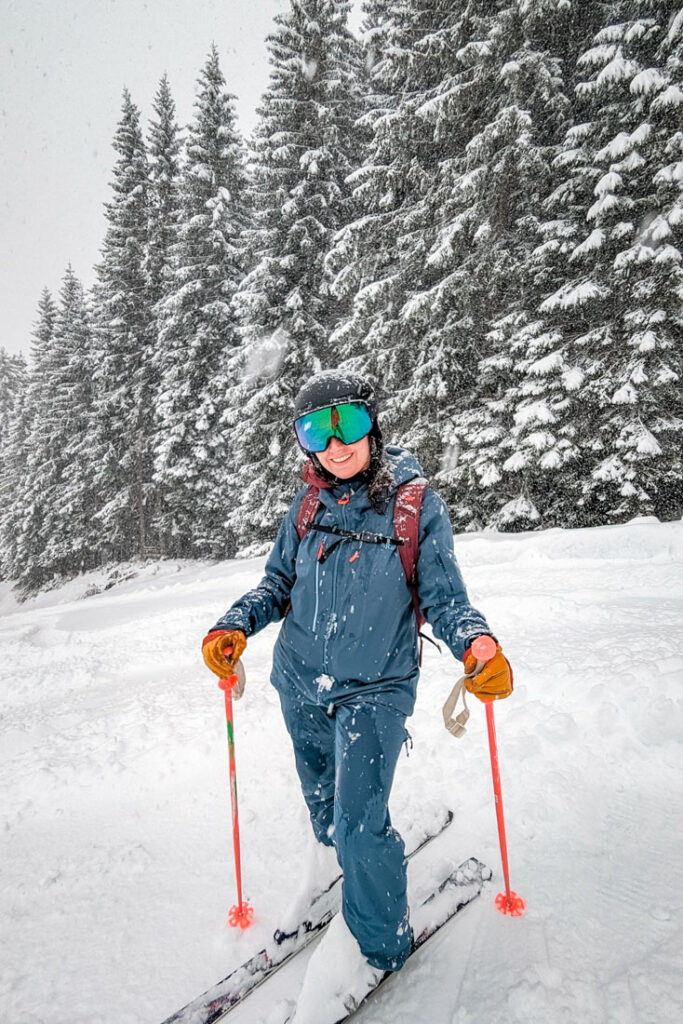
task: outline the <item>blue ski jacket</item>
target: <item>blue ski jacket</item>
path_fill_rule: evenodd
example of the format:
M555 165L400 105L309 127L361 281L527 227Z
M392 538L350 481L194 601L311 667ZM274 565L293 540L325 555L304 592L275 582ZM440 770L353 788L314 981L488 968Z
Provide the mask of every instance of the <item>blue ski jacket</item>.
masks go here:
M272 622L285 618L274 649L271 682L284 698L296 696L305 702L321 705L355 702L358 698L391 707L404 716L413 713L419 669L417 625L411 596L397 546L345 541L336 545L326 560L319 560L320 547L331 547L336 537L309 529L300 542L296 527L298 510L308 488L301 488L282 524L259 585L236 601L212 629L241 629L248 637ZM474 637L491 631L484 617L470 605L454 552L452 531L446 505L430 487L425 492L420 516L417 590L421 610L437 637L445 642L458 660ZM394 537L393 518L395 493L400 484L423 476L417 459L404 449L387 445L386 452L393 477L390 502L383 514L372 509L366 487L344 483L320 490L321 508L315 520L318 524Z

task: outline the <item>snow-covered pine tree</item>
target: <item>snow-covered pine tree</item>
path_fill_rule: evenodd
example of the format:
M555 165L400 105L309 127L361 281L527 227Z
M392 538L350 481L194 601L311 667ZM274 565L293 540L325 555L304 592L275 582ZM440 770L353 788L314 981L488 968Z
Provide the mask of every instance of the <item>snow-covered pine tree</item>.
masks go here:
M510 370L510 357L503 333L495 329L498 321L519 307L525 289L524 268L532 243L538 208L549 181L550 153L566 122L568 104L563 88L560 59L552 47L566 20L566 8L551 0L531 5L521 0L499 5L467 5L451 26L449 41L455 60L435 90L424 97L416 115L432 123L435 141L454 140L441 157L423 204L426 224L425 272L420 287L409 294L400 315L413 334L422 334L419 363L406 397L408 406L417 404L421 388L431 394L435 409L418 418L408 438L442 462L436 474L463 526L482 525L483 515L477 493L495 483L495 466L478 460L474 475L468 463L480 442L498 432L497 411Z
M26 388L27 372L26 361L22 354L9 354L4 347L0 346L0 436L6 439L8 434L9 425L20 399L20 394ZM4 445L0 450L0 461L4 455Z
M64 276L58 308L48 327L43 317L34 341L32 366L24 422L17 425L17 442L24 448L25 464L18 496L24 509L23 525L17 537L14 576L22 594L31 593L54 578L67 577L97 564L97 535L92 518L96 507L92 487L93 470L88 442L92 399L92 366L90 348L90 329L82 286L69 266Z
M346 366L371 373L382 381L388 393L398 396L410 378L417 339L404 330L397 315L412 284L422 277L422 257L410 259L401 241L414 227L408 220L425 193L439 157L431 126L416 116L410 98L438 85L444 72L436 47L432 47L428 60L417 50L425 37L433 38L451 21L452 5L446 0L428 4L422 0L372 0L363 4L365 18L362 28L369 87L364 98L361 127L371 136L362 165L351 177L356 217L338 232L328 259L334 293L346 305L353 304L338 324L332 339ZM389 435L401 435L391 413L385 417Z
M93 369L90 320L83 288L69 265L64 275L49 356L42 369L45 381L50 381L40 416L35 418L29 443L31 451L30 490L41 495L45 509L40 535L39 562L43 579L66 578L95 567L99 560L99 534L94 517L97 505L93 480L95 471L90 444L92 421L92 383Z
M390 10L393 6L393 0L363 0L361 7L363 19L361 25L361 38L364 61L364 69L370 82L373 70L378 62L382 60L387 46L390 30ZM371 100L364 99L363 106L369 111L376 109L376 103Z
M585 172L592 180L594 201L586 213L586 237L572 254L600 294L590 308L601 318L594 326L592 348L598 371L590 375L588 399L596 432L590 440L590 450L600 454L583 489L582 503L590 520L622 521L644 512L679 518L683 509L683 176L683 10L672 0L629 0L614 5L610 19L581 63L591 76L579 89L592 111L599 110L603 116L583 140L587 158Z
M657 53L657 60L667 86L651 98L650 109L655 120L658 146L657 169L653 181L655 188L655 209L659 211L660 221L647 223L646 243L654 253L649 254L652 272L651 279L657 291L659 308L664 312L665 338L660 338L660 349L664 350L668 370L663 365L655 372L656 398L661 403L660 436L664 443L664 461L659 464L653 502L655 514L661 519L683 519L683 468L682 464L683 392L683 281L681 274L683 254L683 131L681 127L683 108L683 8L669 11L668 19L658 12L663 38ZM649 314L654 324L662 323L661 315Z
M95 428L93 440L93 457L96 468L95 483L102 503L98 515L103 559L119 560L147 556L154 547L154 538L149 535L152 480L153 351L154 333L151 320L148 281L145 266L148 237L148 163L138 110L126 89L123 96L122 113L113 144L117 157L113 171L112 198L106 205L107 228L93 293L95 316Z
M180 214L180 165L181 137L176 118L176 110L167 75L163 74L153 104L154 116L148 129L147 146L149 169L149 221L145 265L148 287L148 298L152 322L154 352L152 356L153 371L151 385L155 409L159 399L161 367L165 364L159 352L160 305L173 288L173 254L178 241ZM159 554L167 554L167 539L162 520L163 497L161 485L155 479L150 498L150 516L153 533L159 545Z
M155 478L162 495L160 523L165 553L178 557L226 557L234 552L234 542L225 524L232 490L226 466L232 461L228 435L221 418L235 383L227 372L231 354L239 343L232 298L245 273L242 234L248 222L243 145L235 121L234 98L227 90L216 47L212 47L198 81L195 119L189 127L186 155L181 182L181 208L178 238L172 254L172 268L166 296L159 306L159 340L157 358L161 381L157 406L155 448Z
M560 177L548 203L550 219L532 272L546 294L539 296L537 317L528 316L512 342L519 368L509 443L516 451L503 468L519 477L523 494L533 493L544 525L581 525L623 520L639 513L681 514L681 345L681 246L680 115L681 16L677 4L634 0L614 3L601 13L609 17L578 61L584 80L578 84L575 123L568 131L555 165Z
M482 127L467 143L465 162L453 181L454 205L460 205L462 224L457 231L466 248L456 253L455 270L469 299L461 304L462 288L455 288L456 309L470 306L469 295L475 300L474 314L465 325L477 344L469 352L475 380L454 407L455 457L438 476L451 481L457 495L456 520L465 527L534 528L553 506L567 506L568 468L576 453L567 437L553 431L554 415L539 396L538 376L555 372L554 363L542 362L543 351L528 361L534 368L523 380L524 408L521 412L510 395L519 379L524 352L520 339L525 325L536 320L540 288L537 252L543 249L547 227L544 205L553 188L553 160L571 120L576 58L594 31L601 12L583 3L549 0L531 4L521 1L501 6L480 63L481 88L474 107L480 110ZM533 474L521 473L530 456L519 444L520 433L528 436L534 464Z
M21 448L17 435L17 425L20 420L26 393L28 373L25 359L22 354L12 355L0 346L0 435L3 439L3 443L0 447L0 580L8 577L8 560L5 548L6 533L13 534L15 529L9 519L13 510L14 494L19 485L20 474L17 448Z
M165 296L171 269L171 252L177 241L180 212L180 191L179 187L181 139L176 117L176 110L167 76L163 74L153 104L154 117L148 127L147 148L149 168L149 190L148 194L149 222L145 267L148 280L149 299L152 309Z
M10 423L9 441L4 458L3 492L8 493L8 501L0 513L0 528L2 540L3 574L13 581L20 581L25 592L39 588L45 580L40 563L43 524L46 512L45 494L37 484L34 468L43 456L34 447L42 422L43 411L50 392L50 364L57 313L57 308L50 292L46 287L41 294L31 340L30 365L28 382Z
M334 288L354 295L354 313L335 335L353 364L369 361L389 390L388 431L419 452L428 473L437 477L464 525L476 525L482 515L475 496L491 479L481 481L459 448L474 448L499 430L490 422L510 361L493 324L519 302L524 288L522 270L529 248L536 209L549 177L550 147L566 122L568 104L563 88L559 53L553 51L563 33L566 5L553 0L543 3L433 2L385 3L389 45L385 58L373 67L373 83L380 101L368 116L375 132L370 156L354 178L361 211L358 220L339 236L333 257L338 273Z
M340 308L328 285L324 263L334 234L350 217L349 189L344 181L355 166L358 144L353 125L360 108L360 49L347 27L348 0L291 0L288 12L275 18L275 30L268 40L271 68L270 84L262 100L253 142L255 230L249 239L253 266L236 297L243 328L243 380L238 396L231 482L241 502L231 519L242 544L271 540L297 486L292 467L296 452L291 421L293 398L305 377L323 365L337 364L337 353L329 341Z

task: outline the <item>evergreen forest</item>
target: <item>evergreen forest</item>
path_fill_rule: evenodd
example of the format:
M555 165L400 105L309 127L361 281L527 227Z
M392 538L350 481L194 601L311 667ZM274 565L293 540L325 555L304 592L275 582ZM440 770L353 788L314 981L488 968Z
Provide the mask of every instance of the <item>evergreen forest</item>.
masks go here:
M143 559L222 559L266 550L299 486L302 459L292 431L293 396L313 371L341 366L371 374L380 389L383 439L411 449L446 502L456 531L517 531L619 524L639 516L679 519L683 507L683 7L669 0L364 0L361 32L349 31L349 0L290 0L266 41L271 72L251 138L242 138L217 44L198 73L192 123L179 125L169 78L161 78L148 123L126 89L113 138L114 155L104 234L93 287L86 289L67 265L59 293L39 295L28 360L0 351L0 575L26 596L52 583L102 566Z

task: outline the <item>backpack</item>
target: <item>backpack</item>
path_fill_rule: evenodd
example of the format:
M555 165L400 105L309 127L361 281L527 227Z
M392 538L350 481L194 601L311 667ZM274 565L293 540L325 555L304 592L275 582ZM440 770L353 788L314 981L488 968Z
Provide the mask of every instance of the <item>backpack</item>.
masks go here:
M428 481L423 478L418 478L400 485L396 492L393 521L395 538L403 568L411 595L419 633L426 620L421 612L417 590L417 579L416 572L419 544L419 523L422 504ZM296 527L300 542L314 523L315 518L321 506L318 487L311 483L301 502L297 516ZM329 532L338 532L330 528ZM420 643L420 661L422 651ZM362 540L364 535L358 535Z

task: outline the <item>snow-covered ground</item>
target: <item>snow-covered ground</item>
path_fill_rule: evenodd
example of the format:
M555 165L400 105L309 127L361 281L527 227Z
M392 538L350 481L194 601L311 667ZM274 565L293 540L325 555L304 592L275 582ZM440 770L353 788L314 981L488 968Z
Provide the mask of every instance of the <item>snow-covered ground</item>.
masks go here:
M409 725L415 748L400 762L392 800L394 822L404 829L445 804L457 819L440 841L437 857L457 862L473 854L495 869L494 883L359 1014L359 1024L532 1024L658 1024L683 1021L683 759L683 524L643 520L621 527L520 535L459 536L456 550L474 603L486 613L515 668L516 693L496 709L513 888L528 902L524 919L503 918L493 906L501 881L483 708L475 700L466 738L455 742L442 727L441 707L461 666L427 645L417 710ZM277 699L267 680L275 626L251 640L244 659L248 675L246 696L235 708L245 892L257 912L253 928L239 935L225 925L234 898L225 726L221 693L200 659L199 640L232 600L259 580L262 558L214 565L159 563L101 593L92 593L104 580L95 573L22 605L0 586L1 770L2 799L0 1021L7 1024L157 1024L262 946L295 889L305 846L305 817ZM239 1020L259 1020L257 1007Z

